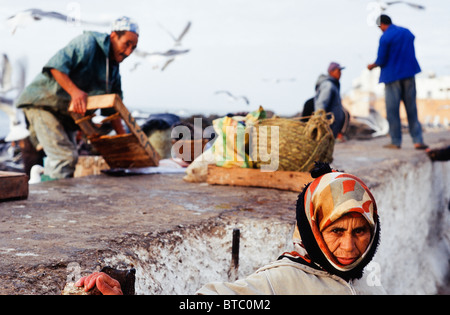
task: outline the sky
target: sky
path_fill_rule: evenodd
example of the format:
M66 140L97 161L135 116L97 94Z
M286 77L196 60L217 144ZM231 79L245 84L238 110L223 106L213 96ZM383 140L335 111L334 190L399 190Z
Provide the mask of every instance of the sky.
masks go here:
M320 74L325 73L329 63L335 61L346 67L341 78L341 95L351 91L353 81L375 59L381 32L372 22L377 13L371 0L141 0L81 0L77 1L45 0L0 0L0 53L7 53L13 64L18 60L27 60L27 84L31 81L51 57L71 40L86 30L109 32L109 27L81 26L54 20L42 20L18 29L13 36L5 22L8 17L22 10L36 8L68 14L76 14L84 20L106 21L125 15L134 18L140 25L139 49L147 52L164 51L172 48L173 42L165 29L177 36L190 20L192 25L182 42L181 48L190 50L188 54L170 64L164 72L156 68L147 60L132 55L121 64L122 85L125 105L131 110L136 109L150 113L201 114L226 114L231 112L256 110L260 105L281 115L292 115L301 111L305 101L314 95L315 82ZM426 10L416 10L404 5L390 6L386 12L397 25L408 27L416 36L416 54L424 73L450 75L450 0L410 0L426 6ZM251 103L231 101L226 95L214 93L225 89L236 95L245 95Z

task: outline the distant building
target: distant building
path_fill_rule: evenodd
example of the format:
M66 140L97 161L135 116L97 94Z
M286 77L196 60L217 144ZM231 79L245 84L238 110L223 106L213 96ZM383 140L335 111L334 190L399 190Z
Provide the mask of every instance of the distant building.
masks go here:
M422 72L416 76L417 101L418 105L419 118L425 127L436 128L450 128L450 76L437 76L433 73ZM356 116L365 117L369 115L370 107L375 109L385 116L384 89L384 84L379 83L380 68L376 68L371 71L364 69L359 77L353 80L351 90L343 99L343 103L352 116ZM401 115L402 119L406 120L406 115L403 107L401 107Z
M450 100L450 75L446 76L437 76L431 72L427 73L423 72L416 76L417 99ZM352 86L352 90L349 94L350 99L360 93L373 93L378 97L384 96L384 84L377 83L379 82L380 68L376 68L371 71L364 69L359 77L353 80Z
M416 76L417 98L421 99L450 100L450 76L442 76L438 77L433 73L422 73Z

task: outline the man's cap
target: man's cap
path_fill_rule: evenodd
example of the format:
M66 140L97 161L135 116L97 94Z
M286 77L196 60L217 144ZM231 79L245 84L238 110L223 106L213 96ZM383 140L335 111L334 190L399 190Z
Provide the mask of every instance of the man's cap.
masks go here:
M333 71L338 68L341 70L345 69L345 67L342 67L339 63L333 62L331 62L328 68L328 71L329 73Z
M128 31L133 32L139 35L139 26L136 21L128 17L124 16L122 16L113 22L111 30L112 32L117 31Z

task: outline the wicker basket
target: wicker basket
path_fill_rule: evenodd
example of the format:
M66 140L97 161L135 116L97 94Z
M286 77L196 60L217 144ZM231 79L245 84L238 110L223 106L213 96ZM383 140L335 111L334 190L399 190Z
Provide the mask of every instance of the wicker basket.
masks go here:
M252 130L251 157L257 169L270 163L277 166L277 170L284 171L288 171L309 172L313 167L315 161L332 163L335 139L329 126L333 123L334 117L331 113L331 118L327 118L327 114L323 110L319 110L312 115L308 122L302 122L296 119L275 118L262 120L256 124ZM279 128L269 128L274 126Z

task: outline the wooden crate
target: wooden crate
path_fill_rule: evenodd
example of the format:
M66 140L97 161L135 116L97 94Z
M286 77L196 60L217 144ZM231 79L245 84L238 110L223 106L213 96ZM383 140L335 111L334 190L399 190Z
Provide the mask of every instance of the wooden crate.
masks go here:
M309 172L292 172L286 171L262 172L258 169L240 168L229 168L219 167L209 164L208 169L207 183L210 184L240 186L271 188L297 192L301 192L304 188L304 186L313 180Z
M0 201L10 200L15 199L25 199L28 197L29 189L28 181L29 179L27 175L22 173L6 172L0 171Z
M92 116L84 116L72 112L72 105L68 108L73 118L83 132L91 142L93 146L105 160L109 167L114 168L133 168L154 166L158 166L160 158L158 153L151 145L146 136L122 102L121 98L116 94L101 95L88 97L87 110L92 110L110 108L114 108L117 113L104 120L106 121L121 117L130 130L129 134L110 136L100 134L94 125L91 120Z

